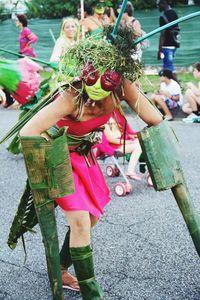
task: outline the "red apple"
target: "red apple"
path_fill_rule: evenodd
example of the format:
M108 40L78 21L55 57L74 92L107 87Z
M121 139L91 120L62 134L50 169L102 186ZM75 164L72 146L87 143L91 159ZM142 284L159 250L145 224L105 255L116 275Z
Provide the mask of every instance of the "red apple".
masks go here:
M116 71L114 70L106 70L104 74L101 77L101 84L102 88L106 91L112 91L116 89L121 83L122 77L121 79L121 75Z
M82 76L82 78L88 86L91 86L95 84L99 77L99 74L97 70L90 64L86 64L84 67L83 71L82 72L81 78Z

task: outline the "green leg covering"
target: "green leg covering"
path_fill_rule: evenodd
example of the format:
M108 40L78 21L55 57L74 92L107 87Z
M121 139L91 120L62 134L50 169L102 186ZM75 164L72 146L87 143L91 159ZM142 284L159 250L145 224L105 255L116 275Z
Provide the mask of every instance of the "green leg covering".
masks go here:
M80 287L81 294L83 300L98 300L103 299L103 292L101 288L95 279L94 269L93 262L93 256L92 251L90 245L84 247L70 248L71 257L72 259L75 271Z
M68 230L65 237L64 244L63 242L62 248L60 252L60 260L61 268L62 270L66 269L67 270L72 264L71 256L69 247L70 233L70 227L68 227Z

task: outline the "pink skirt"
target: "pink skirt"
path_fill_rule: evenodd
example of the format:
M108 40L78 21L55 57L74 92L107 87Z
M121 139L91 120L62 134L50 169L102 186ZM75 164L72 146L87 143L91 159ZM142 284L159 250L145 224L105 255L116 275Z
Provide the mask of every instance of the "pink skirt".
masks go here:
M73 173L75 189L75 193L55 199L56 203L65 211L88 211L92 215L100 219L100 215L104 213L104 208L106 204L110 201L110 192L98 163L96 161L95 165L89 156L89 161L91 166L88 166L86 162L84 157L79 155L75 152L71 152L70 155Z

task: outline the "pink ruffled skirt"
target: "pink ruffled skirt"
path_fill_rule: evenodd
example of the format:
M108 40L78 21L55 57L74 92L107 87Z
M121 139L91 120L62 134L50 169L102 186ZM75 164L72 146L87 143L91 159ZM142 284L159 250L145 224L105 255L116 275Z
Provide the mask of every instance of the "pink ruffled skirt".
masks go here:
M55 199L56 203L65 211L88 211L92 215L98 218L104 213L104 208L106 204L110 201L110 194L109 189L106 183L102 172L97 161L95 165L89 156L89 161L91 166L88 166L83 156L81 156L75 152L71 152L70 155L73 173L75 189L75 193Z

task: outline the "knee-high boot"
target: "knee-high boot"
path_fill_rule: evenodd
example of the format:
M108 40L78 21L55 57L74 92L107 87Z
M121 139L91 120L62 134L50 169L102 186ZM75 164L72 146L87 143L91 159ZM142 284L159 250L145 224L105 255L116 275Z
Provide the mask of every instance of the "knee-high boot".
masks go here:
M103 292L101 288L97 282L95 278L93 262L93 256L92 251L90 245L83 247L78 247L70 248L71 257L79 284L82 297L83 300L98 300L103 299Z
M62 246L60 253L60 259L61 269L66 270L72 265L72 263L70 251L69 247L70 233L70 227L68 227L68 230L66 234L65 239Z

